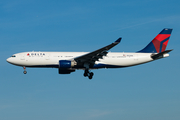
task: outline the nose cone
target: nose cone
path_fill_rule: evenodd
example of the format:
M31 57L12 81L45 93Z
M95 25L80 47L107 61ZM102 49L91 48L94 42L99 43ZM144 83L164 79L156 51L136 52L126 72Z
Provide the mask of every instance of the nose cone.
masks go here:
M10 62L11 60L10 59L12 58L9 58L5 60L9 63L12 63Z
M7 62L11 64L14 64L14 62L13 58L9 57L11 58L6 59Z

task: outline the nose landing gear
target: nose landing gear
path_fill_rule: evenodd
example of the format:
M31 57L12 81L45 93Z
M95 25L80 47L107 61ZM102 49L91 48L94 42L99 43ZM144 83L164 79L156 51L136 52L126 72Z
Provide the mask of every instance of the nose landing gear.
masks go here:
M27 74L26 67L23 67L24 71L22 72L25 74Z

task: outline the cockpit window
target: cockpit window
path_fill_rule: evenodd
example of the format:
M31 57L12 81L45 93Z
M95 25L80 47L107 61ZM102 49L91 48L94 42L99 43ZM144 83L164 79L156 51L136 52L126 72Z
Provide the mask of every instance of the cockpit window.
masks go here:
M14 55L10 56L13 57L17 57Z

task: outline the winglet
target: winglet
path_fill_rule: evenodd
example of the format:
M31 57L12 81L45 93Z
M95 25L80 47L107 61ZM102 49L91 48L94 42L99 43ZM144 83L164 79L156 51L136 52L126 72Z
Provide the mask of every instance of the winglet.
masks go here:
M118 38L115 42L116 43L120 43L120 42L122 38Z

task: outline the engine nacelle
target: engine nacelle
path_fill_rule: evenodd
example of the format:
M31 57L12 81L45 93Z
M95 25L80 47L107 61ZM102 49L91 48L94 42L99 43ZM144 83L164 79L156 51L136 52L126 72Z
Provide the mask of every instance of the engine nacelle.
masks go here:
M59 68L71 68L75 66L76 64L76 62L75 61L65 60L60 60L59 63Z
M75 72L75 70L62 69L59 68L59 74L70 74L71 72Z

